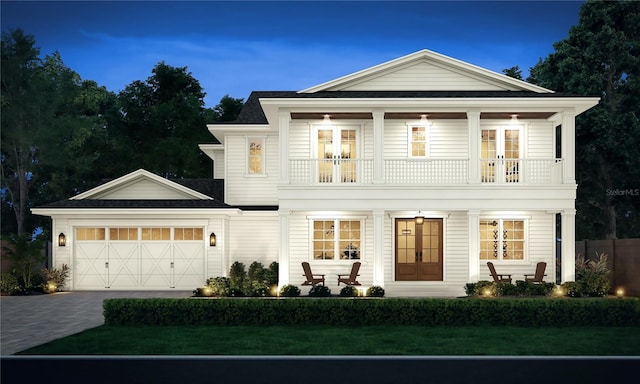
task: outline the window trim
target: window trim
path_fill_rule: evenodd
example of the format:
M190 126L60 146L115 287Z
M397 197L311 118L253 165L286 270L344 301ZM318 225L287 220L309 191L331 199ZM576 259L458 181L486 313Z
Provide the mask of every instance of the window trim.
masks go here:
M327 264L334 263L342 265L352 263L356 261L364 262L366 258L365 257L366 243L365 245L366 217L364 216L307 216L308 224L309 241L308 248L308 260L314 262L325 263ZM339 248L339 233L340 229L338 224L338 236L334 238L334 254L339 257L332 259L314 259L314 225L315 221L334 221L334 223L341 221L356 221L360 222L360 245L359 249L360 255L360 259L343 259L339 258L340 251Z
M263 135L259 135L253 136L245 136L245 177L251 177L249 178L259 177L268 177L266 170L266 154L267 140L267 136ZM262 142L261 160L262 166L262 173L251 173L250 168L250 160L251 156L250 149L250 145L252 140L261 140Z
M423 159L430 158L431 129L432 125L431 123L426 124L419 122L406 122L407 130L407 157L410 158ZM413 128L425 128L425 138L424 142L425 148L425 153L423 156L413 155Z
M516 216L480 216L478 220L478 250L481 250L482 238L480 234L480 222L485 221L494 220L499 222L500 229L503 227L503 222L506 220L523 221L523 240L524 244L523 249L523 257L521 260L513 259L504 260L501 252L498 253L498 258L494 260L490 259L481 259L481 254L478 255L478 259L480 263L489 261L498 264L506 265L511 263L516 264L529 263L529 248L530 240L529 225L530 217ZM502 239L499 237L499 242L498 249L501 249Z

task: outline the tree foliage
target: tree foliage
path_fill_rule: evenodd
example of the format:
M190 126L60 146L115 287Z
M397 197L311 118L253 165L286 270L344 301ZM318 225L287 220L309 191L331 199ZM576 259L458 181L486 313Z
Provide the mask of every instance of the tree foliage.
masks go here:
M599 238L640 237L640 119L640 2L630 1L609 2L589 1L582 6L578 24L570 29L568 38L554 44L555 52L537 63L531 70L530 82L561 92L601 97L600 104L576 118L576 175L578 186L576 223L578 239Z
M82 80L78 74L65 65L58 52L42 57L33 37L19 29L2 33L1 112L1 175L2 233L31 233L35 228L49 225L49 219L31 216L29 208L70 197L99 185L105 179L116 178L141 167L166 177L210 177L211 161L199 151L198 144L217 141L207 132L206 123L235 120L244 101L225 95L214 109L204 108L204 90L186 67L173 67L160 61L152 70L152 75L144 81L135 80L117 95L91 80Z

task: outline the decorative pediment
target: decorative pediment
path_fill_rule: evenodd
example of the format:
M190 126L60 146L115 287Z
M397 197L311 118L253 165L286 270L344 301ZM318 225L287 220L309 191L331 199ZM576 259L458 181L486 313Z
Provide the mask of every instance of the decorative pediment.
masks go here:
M313 93L321 91L530 91L542 93L552 93L552 91L452 58L427 50L423 50L337 79L300 91L300 93Z
M83 193L72 197L71 200L93 199L104 200L213 200L210 196L205 195L201 193L142 169L140 169L116 179L115 179Z

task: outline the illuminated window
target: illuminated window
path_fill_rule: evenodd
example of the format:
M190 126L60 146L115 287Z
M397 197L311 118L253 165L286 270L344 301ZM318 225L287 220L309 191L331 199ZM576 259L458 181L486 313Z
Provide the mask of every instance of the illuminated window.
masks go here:
M521 260L525 259L525 220L500 219L480 220L480 259L494 261Z
M203 240L203 228L195 228L188 227L184 228L174 228L174 240L179 241L184 241Z
M248 173L251 175L264 175L265 151L264 145L265 143L265 138L250 138L247 140L248 146Z
M413 157L427 157L427 132L428 126L412 126L410 135L411 155Z
M101 240L105 240L105 228L87 227L80 227L76 229L76 239L79 241Z
M110 228L109 231L110 240L115 241L134 240L138 240L138 228Z
M312 251L314 260L336 260L361 259L361 234L362 222L359 220L314 220L312 224L313 226L313 247Z
M158 241L169 240L171 239L170 232L170 228L142 228L142 240L153 241Z

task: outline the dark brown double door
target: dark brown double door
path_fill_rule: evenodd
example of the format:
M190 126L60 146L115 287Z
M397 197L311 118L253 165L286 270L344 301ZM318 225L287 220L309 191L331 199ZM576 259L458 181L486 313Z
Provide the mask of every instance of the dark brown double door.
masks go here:
M443 281L443 219L425 219L423 224L416 224L414 218L410 219L396 219L395 223L396 237L395 256L396 268L395 277L396 281Z

